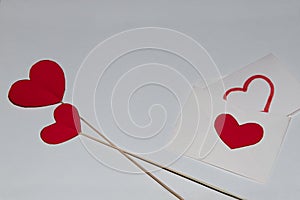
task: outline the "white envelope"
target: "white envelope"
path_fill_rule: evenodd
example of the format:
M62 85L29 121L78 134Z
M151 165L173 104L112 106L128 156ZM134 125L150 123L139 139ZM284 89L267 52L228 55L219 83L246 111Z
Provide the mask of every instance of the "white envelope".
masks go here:
M287 71L273 55L269 55L252 64L212 84L205 88L199 88L195 87L184 107L178 120L174 139L169 149L178 153L184 153L184 155L210 164L242 176L261 182L265 182L279 151L291 118L290 114L296 112L300 107L300 85Z

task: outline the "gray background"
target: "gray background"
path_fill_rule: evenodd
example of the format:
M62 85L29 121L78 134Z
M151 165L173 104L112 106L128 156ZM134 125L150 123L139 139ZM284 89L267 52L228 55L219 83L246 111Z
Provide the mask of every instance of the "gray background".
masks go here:
M192 37L204 46L217 64L222 74L227 74L271 52L275 54L288 68L299 81L300 79L299 67L300 63L300 1L147 1L31 1L17 1L12 0L0 2L0 65L2 70L0 94L1 122L2 131L0 146L0 199L8 200L15 199L138 199L175 199L145 175L135 175L117 172L100 164L89 155L78 139L54 147L45 145L39 138L39 132L42 127L53 122L51 114L54 107L31 110L17 108L7 101L7 92L9 87L15 80L27 77L29 66L36 61L43 58L50 58L58 61L63 66L67 80L67 91L64 99L68 102L72 101L72 88L78 68L89 51L100 42L121 31L136 27L155 26L175 29ZM186 172L198 178L223 188L248 199L297 199L300 195L299 171L300 161L298 154L299 146L299 116L296 116L293 120L267 184L259 184L201 163L196 163L186 159L179 160L172 167ZM155 174L188 199L229 199L194 184L160 171Z

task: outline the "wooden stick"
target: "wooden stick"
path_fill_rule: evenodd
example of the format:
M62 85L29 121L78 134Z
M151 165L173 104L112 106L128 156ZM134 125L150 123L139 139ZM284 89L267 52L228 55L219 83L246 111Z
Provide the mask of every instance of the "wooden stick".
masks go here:
M102 143L117 150L123 155L130 161L140 169L146 174L152 178L155 181L172 194L178 199L180 200L184 200L184 198L182 197L177 193L160 180L155 176L138 163L128 155L121 149L118 147L113 143L103 134L95 128L83 118L80 115L80 119L88 126L93 130L101 137L107 142L110 144ZM88 137L91 139L93 138L85 134L81 133L81 135Z
M186 175L182 173L167 167L165 167L159 164L152 161L139 156L129 152L125 150L122 150L124 153L138 159L155 166L169 172L188 180L198 184L215 191L227 196L234 198L234 199L243 200L243 199L237 196L227 192L223 190L212 185L206 183L202 181L196 179L190 176ZM102 144L104 145L118 150L116 147L110 145L105 142L84 133L80 133L80 135L84 136L92 140Z

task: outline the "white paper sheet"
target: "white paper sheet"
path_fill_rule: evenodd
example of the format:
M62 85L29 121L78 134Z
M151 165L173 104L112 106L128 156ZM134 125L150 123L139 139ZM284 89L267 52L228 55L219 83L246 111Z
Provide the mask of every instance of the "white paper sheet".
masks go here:
M300 85L273 55L269 55L220 80L210 85L206 88L195 87L184 107L182 114L177 123L176 134L171 150L180 153L184 152L185 155L194 159L205 162L218 167L260 182L265 182L279 151L291 118L287 116L296 110L300 108ZM215 124L217 117L222 114L230 114L235 119L237 124L231 130L227 125L223 126L224 130L218 132ZM245 91L233 91L228 93L225 99L224 94L232 88L243 88L244 86ZM251 129L250 123L256 127L261 127L263 133L257 133L256 129ZM241 146L234 148L229 144L231 139L233 141L237 140L236 144ZM225 133L229 136L230 140L225 141L224 136ZM256 140L250 144L248 140ZM246 134L253 134L249 138ZM241 143L246 139L246 143ZM267 106L268 110L264 110Z

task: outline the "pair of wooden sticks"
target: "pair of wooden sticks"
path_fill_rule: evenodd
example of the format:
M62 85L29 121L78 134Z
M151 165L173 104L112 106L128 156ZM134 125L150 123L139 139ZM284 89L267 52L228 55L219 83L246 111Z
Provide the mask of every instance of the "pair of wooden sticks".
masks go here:
M183 178L212 190L232 198L235 199L242 200L244 199L219 188L194 178L185 174L164 166L160 165L160 164L144 158L135 154L131 153L120 148L113 143L103 134L87 121L82 117L80 115L80 119L89 127L99 135L99 136L105 140L106 141L103 141L99 139L81 132L80 135L99 143L111 148L112 148L118 151L135 165L146 174L149 176L164 188L176 197L177 199L184 200L184 198L164 183L142 166L133 159L131 158L133 157L140 160L159 168L168 172L176 175Z

